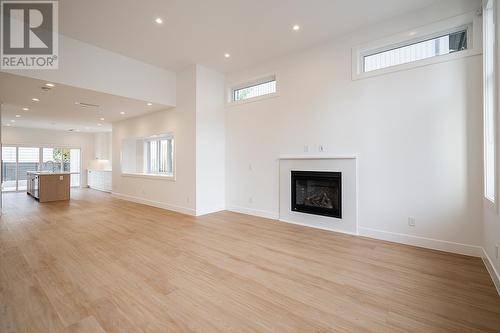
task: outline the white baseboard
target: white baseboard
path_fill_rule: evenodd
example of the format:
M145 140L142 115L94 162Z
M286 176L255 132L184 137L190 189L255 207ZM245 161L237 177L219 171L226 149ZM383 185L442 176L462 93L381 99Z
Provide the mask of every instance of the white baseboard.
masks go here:
M201 216L218 212L226 210L226 208L224 207L217 207L219 208L214 208L202 210L196 210L196 216Z
M478 246L459 243L435 239L411 235L385 231L381 230L363 227L358 227L359 235L362 236L388 241L425 248L476 257L483 257L483 252L482 247Z
M194 209L190 208L173 205L155 201L145 199L137 197L127 195L114 192L112 192L112 196L119 199L129 201L146 205L164 209L174 211L176 212L193 216L196 216L196 212Z
M482 250L482 258L485 265L491 277L496 288L498 294L500 295L500 275L493 265L491 258L488 255L484 248Z
M356 236L359 234L348 231L331 227L332 228L328 227L315 226L308 224L291 221L284 219L279 218L278 221L282 222L287 223L298 225L306 227L318 229L335 232L342 233L350 235Z
M269 219L273 219L277 220L279 216L278 217L278 213L267 211L251 209L243 207L235 206L229 206L225 209L229 211L250 215Z
M111 189L106 189L93 186L87 186L88 188L96 190L103 192L111 193L112 192Z

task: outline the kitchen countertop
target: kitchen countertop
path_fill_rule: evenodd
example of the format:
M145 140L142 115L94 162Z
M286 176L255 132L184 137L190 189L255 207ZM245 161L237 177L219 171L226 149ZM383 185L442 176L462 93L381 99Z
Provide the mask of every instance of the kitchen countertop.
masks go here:
M27 171L27 174L33 174L41 176L42 175L67 175L71 173L69 172L61 172L43 171Z

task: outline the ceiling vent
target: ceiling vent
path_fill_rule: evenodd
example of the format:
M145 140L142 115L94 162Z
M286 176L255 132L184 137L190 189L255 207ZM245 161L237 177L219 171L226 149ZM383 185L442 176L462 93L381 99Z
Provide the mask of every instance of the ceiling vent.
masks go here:
M41 89L42 91L47 92L51 90L51 88L46 86L42 86Z
M81 102L75 102L75 104L81 106L79 107L88 108L97 108L100 106L98 105L89 103Z

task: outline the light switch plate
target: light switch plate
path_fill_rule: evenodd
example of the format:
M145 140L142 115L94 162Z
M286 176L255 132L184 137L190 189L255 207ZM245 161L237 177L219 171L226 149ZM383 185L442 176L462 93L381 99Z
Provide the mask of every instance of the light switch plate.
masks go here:
M64 180L64 176L60 175L59 180L62 180L60 181Z

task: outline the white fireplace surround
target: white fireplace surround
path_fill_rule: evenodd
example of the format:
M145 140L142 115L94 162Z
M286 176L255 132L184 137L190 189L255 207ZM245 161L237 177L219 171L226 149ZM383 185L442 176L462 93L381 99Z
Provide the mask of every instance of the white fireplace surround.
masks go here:
M358 234L357 215L357 160L356 156L334 156L320 155L316 156L308 155L284 155L279 157L279 220L284 222L302 225L327 230L340 232L357 235ZM302 171L317 171L342 172L342 219L291 211L291 170Z

